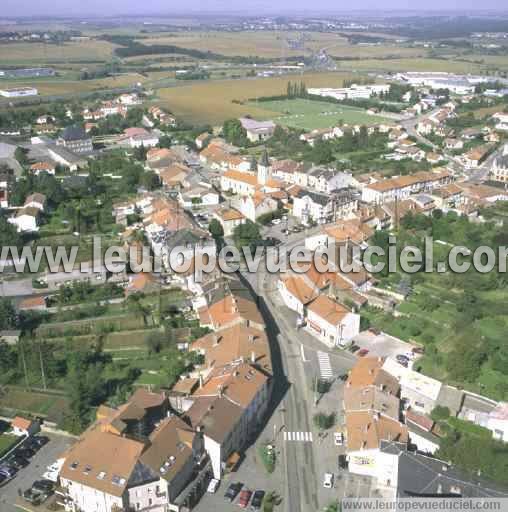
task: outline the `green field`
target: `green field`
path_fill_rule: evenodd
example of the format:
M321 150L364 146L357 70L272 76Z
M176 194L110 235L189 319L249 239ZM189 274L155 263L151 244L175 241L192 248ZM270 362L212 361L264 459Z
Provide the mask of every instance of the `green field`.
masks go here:
M12 435L7 434L3 434L1 435L0 436L0 455L4 454L5 453L19 441L19 437Z
M292 99L290 100L282 100L253 103L272 113L271 119L278 124L309 130L332 127L342 122L351 125L371 125L385 122L390 124L394 121L379 115L370 115L365 110L343 105L333 104L333 103L302 99Z

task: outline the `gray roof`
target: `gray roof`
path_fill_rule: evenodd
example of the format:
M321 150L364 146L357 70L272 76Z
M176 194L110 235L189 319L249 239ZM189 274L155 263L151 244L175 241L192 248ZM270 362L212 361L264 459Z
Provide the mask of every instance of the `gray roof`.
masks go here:
M82 157L71 151L62 146L51 145L47 147L50 151L56 154L65 160L70 164L83 165L87 162L86 158Z
M444 462L422 454L404 450L402 446L392 442L381 441L381 452L398 455L398 474L397 493L398 497L437 495L458 495L462 497L508 497L508 491L489 481L475 477L469 476L461 470Z
M504 169L508 169L508 153L497 158L496 163L497 166Z
M60 136L63 140L67 141L71 141L89 139L89 138L86 134L85 130L81 127L77 126L69 126L65 128Z
M323 206L327 205L330 201L331 199L329 195L315 192L303 189L297 193L296 197L300 198L304 198L306 196L310 197L314 203L315 203L319 204Z
M440 406L447 407L452 415L455 416L459 413L464 399L464 395L463 391L448 385L443 385L440 390L437 400L437 402Z

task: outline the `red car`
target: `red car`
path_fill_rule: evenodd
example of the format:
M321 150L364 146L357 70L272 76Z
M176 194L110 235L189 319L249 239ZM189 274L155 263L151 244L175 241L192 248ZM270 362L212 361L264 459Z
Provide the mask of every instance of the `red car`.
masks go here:
M362 357L366 356L369 352L369 350L364 348L365 349L361 349L358 353L358 356L361 357Z
M248 490L242 490L240 494L238 502L238 506L242 508L247 508L249 504L252 495L252 491Z

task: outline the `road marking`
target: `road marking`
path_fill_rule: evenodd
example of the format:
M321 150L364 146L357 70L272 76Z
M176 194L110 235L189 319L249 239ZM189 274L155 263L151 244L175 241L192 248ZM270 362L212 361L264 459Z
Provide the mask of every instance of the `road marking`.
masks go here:
M304 347L302 343L301 346L301 352L302 360L303 362L307 362L308 361L305 356Z
M312 432L292 432L284 431L284 441L289 442L313 442L313 437Z
M329 354L324 352L318 351L317 354L320 370L320 374L322 379L326 379L327 380L333 378L333 373L330 361Z

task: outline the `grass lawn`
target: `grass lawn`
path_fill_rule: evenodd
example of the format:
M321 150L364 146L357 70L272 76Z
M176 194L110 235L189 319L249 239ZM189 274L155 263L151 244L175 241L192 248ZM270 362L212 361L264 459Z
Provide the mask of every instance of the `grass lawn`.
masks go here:
M0 455L1 455L6 452L14 445L19 441L19 437L13 435L7 434L6 435L5 433L0 435Z
M271 117L276 123L284 125L308 130L332 127L336 125L341 121L347 124L353 125L357 124L364 125L371 125L384 122L392 124L392 120L378 115L371 115L367 114L366 110L343 105L311 100L301 99L286 100L252 103L251 104L257 107L261 107L274 113Z

